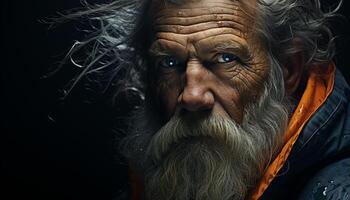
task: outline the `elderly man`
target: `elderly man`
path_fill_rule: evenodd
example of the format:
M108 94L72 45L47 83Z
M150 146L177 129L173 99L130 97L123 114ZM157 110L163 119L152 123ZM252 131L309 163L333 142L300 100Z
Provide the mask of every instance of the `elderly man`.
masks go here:
M154 0L150 1L128 0L118 0L77 15L87 15L102 22L102 27L92 39L75 45L71 54L82 44L97 41L85 72L94 72L113 67L112 72L119 75L117 81L125 88L135 86L145 100L142 108L137 110L132 121L131 129L121 143L122 152L129 161L131 172L132 199L164 200L169 199L183 200L276 199L350 199L350 124L349 89L343 77L332 61L334 54L333 37L328 24L329 19L335 15L335 11L326 13L322 11L319 0Z

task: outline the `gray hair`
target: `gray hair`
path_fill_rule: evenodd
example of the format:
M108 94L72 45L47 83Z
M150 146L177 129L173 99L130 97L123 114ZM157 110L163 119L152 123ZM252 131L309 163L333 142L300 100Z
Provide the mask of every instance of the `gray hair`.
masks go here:
M320 0L258 0L259 25L258 30L265 44L272 53L280 62L294 54L300 52L304 55L305 64L326 63L332 60L335 55L335 38L331 30L330 20L339 15L335 13L339 10L342 4L342 0L340 0L333 10L330 5L328 8L322 8ZM295 45L293 42L294 39L299 39L302 45ZM323 10L328 9L327 12Z
M86 3L88 10L76 12L72 14L64 15L60 20L82 19L86 19L92 22L94 31L89 38L84 41L76 41L66 57L66 62L70 59L73 64L82 69L81 71L68 87L67 93L69 93L80 79L87 75L95 75L96 79L102 77L101 83L107 83L103 86L106 88L112 85L116 88L114 91L116 96L120 91L136 91L139 95L141 99L144 99L147 83L145 75L147 70L147 60L145 59L146 31L144 31L148 8L151 0L116 0L111 3L91 6ZM256 29L263 43L272 56L280 63L291 55L299 52L303 54L306 65L328 62L332 60L335 54L334 36L333 36L330 25L330 20L335 17L337 12L342 4L342 0L332 10L330 5L326 8L322 8L319 0L257 0L258 21ZM75 57L82 49L86 49L88 47L89 55L80 62ZM292 41L296 38L301 41L301 45L294 45ZM180 3L184 1L177 0L166 0L172 3ZM100 24L97 27L96 22Z

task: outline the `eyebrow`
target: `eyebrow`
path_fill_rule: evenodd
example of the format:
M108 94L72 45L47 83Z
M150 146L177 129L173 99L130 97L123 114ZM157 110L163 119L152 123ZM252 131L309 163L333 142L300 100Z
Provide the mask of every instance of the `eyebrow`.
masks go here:
M221 42L217 42L212 48L214 50L219 51L223 51L229 49L231 49L235 51L241 51L245 52L249 49L244 45L241 45L231 41L219 41Z
M207 51L206 50L210 53L221 52L226 52L228 51L232 53L237 54L240 58L244 60L249 58L251 55L251 53L248 47L248 46L240 44L239 43L228 40L229 41L220 41L216 42L211 45L208 45L206 49L203 50Z
M196 45L195 46L196 50L198 48L202 49L197 53L203 52L201 53L210 53L210 54L219 52L232 53L236 55L242 59L243 60L247 60L251 57L251 53L248 47L248 46L229 40L222 40L210 44L205 46L204 48ZM186 55L188 54L183 51L182 45L174 41L164 40L166 39L160 39L162 40L155 41L151 46L148 51L149 55L155 57L165 56L172 55L176 55L182 57L184 52Z
M220 42L216 44L212 47L213 50L218 51L226 50L228 49L239 50L241 49L240 46L234 43Z
M159 45L153 45L149 48L148 52L150 55L155 56L167 55L166 50L159 47Z
M173 41L169 41L164 39L160 39L162 40L155 41L151 46L148 51L149 54L153 56L162 56L172 54L179 54L180 46L182 46L178 43ZM165 42L167 43L169 44L165 44ZM172 45L169 45L170 44Z

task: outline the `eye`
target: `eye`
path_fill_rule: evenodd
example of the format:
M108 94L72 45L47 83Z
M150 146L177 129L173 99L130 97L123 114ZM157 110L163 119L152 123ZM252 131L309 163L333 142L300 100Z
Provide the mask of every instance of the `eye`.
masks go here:
M232 54L226 53L222 53L224 54L220 54L217 58L217 62L220 63L227 63L232 62L238 59L238 57Z
M159 64L163 67L168 68L172 68L178 66L180 62L179 61L179 60L174 57L170 56L166 56L166 57L161 58L159 62Z

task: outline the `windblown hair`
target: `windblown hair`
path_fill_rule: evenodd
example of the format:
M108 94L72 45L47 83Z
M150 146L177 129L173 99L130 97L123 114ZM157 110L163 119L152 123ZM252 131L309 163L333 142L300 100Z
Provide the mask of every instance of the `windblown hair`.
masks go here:
M333 10L330 5L328 8L322 8L320 0L258 0L258 18L260 22L257 28L264 43L265 40L265 45L280 62L294 54L300 52L304 56L305 64L327 63L333 59L335 55L335 37L332 32L331 27L331 20L340 15L336 14L342 4L342 0L338 2ZM299 39L299 44L295 43L294 39Z
M115 0L110 3L90 6L86 3L87 10L75 12L73 14L63 15L62 20L80 19L86 19L92 22L94 33L84 41L77 41L66 56L66 60L70 59L73 64L83 69L68 87L68 94L80 79L86 75L93 75L104 78L100 82L107 83L103 86L107 88L112 85L116 88L112 91L117 95L119 92L132 90L137 92L141 99L144 99L147 83L145 75L147 70L147 60L145 57L147 43L146 38L147 34L145 20L151 0ZM280 63L285 59L296 53L302 53L306 65L329 62L333 59L335 52L334 37L331 30L330 20L339 15L336 14L342 4L342 0L335 7L329 6L323 8L319 0L257 0L258 6L257 5L258 20L256 29L261 39L269 53ZM88 46L89 52L87 58L78 63L73 57ZM184 3L184 0L163 0L172 3ZM296 46L294 38L299 41ZM99 27L95 25L99 23Z

